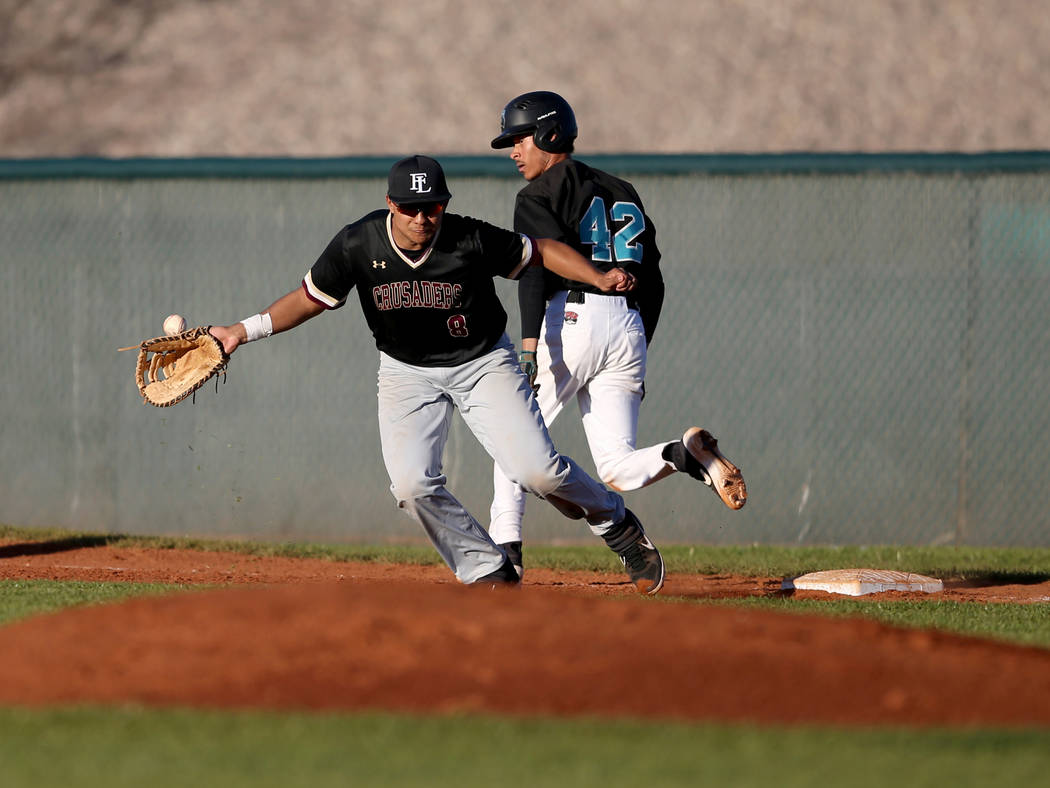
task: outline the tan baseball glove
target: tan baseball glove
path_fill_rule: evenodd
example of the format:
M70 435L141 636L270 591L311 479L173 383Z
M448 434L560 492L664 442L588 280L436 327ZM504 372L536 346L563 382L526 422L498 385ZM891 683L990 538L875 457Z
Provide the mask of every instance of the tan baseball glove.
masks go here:
M199 326L174 335L157 337L145 340L139 345L119 349L123 351L138 348L136 383L144 402L159 407L169 407L194 394L204 383L220 374L225 377L229 356L224 350L221 342L209 333L208 327Z

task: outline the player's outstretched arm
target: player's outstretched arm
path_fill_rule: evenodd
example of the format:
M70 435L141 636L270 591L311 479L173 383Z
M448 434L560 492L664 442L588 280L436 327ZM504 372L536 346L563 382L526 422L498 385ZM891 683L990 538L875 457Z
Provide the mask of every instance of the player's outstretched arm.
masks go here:
M268 315L273 335L289 330L324 311L324 307L308 298L304 290L300 287L281 297L259 315ZM244 322L238 322L228 326L212 326L211 334L221 341L227 354L232 354L237 347L248 341L247 330Z
M618 268L604 273L568 245L551 239L536 239L536 253L532 264L539 264L563 277L592 286L604 292L625 292L633 289L636 281L632 275Z

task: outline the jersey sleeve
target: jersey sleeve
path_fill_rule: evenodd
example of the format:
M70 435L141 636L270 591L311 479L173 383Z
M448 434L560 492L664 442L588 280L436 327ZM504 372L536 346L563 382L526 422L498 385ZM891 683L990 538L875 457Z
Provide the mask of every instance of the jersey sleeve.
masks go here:
M509 279L516 280L529 265L534 253L534 244L528 236L481 221L476 219L476 237L478 245L484 257L493 267L493 274Z
M561 222L545 200L519 193L515 206L514 227L516 231L528 234L534 238L548 238L567 243L572 242ZM545 268L534 266L526 270L519 279L518 298L522 338L538 338L546 309L546 282L549 277Z
M518 279L518 298L521 327L521 335L522 339L539 337L546 308L545 285L545 269L540 266L529 266Z
M340 231L330 242L303 279L303 287L308 297L312 300L328 309L335 309L342 306L354 284L352 272L347 253L348 227Z

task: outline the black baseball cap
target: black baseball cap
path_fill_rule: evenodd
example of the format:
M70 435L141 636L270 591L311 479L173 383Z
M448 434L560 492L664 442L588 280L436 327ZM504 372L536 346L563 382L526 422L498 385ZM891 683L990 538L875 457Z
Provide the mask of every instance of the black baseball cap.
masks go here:
M448 191L443 171L439 163L432 158L421 155L414 155L396 162L390 170L388 178L388 195L393 202L399 205L407 205L437 202L447 202L452 197Z

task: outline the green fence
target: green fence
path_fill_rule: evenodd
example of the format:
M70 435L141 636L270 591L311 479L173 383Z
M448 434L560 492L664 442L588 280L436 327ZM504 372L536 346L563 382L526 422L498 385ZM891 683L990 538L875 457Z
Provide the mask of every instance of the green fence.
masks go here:
M658 542L1045 545L1050 543L1048 388L1050 381L1050 152L979 155L585 156L580 159L633 179L657 225L669 293L650 359L639 437L641 446L677 437L692 423L708 427L747 477L751 500L741 512L728 512L709 491L680 476L627 496ZM257 159L0 161L0 257L2 261L3 439L0 451L0 522L125 532L332 541L419 538L418 528L393 506L379 451L375 412L376 351L356 304L237 353L226 382L168 410L142 406L133 382L134 354L115 351L159 332L164 315L179 311L193 323L228 323L259 310L294 287L338 228L381 204L390 158L309 160ZM514 195L523 183L504 157L443 157L456 211L509 226ZM485 523L491 490L490 463L458 419L445 456L449 487ZM529 501L527 535L547 542L588 540L588 532L539 501ZM593 469L574 408L551 428L561 450ZM514 338L517 318L512 284L500 282Z

